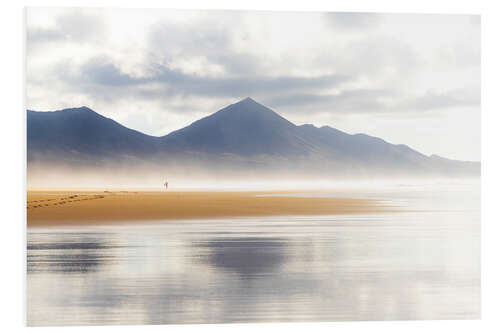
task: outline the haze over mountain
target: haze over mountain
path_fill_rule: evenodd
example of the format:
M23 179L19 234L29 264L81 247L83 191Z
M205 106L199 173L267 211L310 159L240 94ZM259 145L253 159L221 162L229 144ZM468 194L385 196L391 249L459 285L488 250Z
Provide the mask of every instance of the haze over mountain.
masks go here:
M349 134L328 126L318 128L309 124L297 126L270 109L256 102L249 97L195 122L188 126L161 137L150 136L128 128L85 107L49 112L28 111L27 128L28 174L34 167L63 166L71 168L128 168L136 167L176 171L202 170L206 173L215 172L230 172L242 175L261 172L271 174L293 174L305 177L316 176L329 177L386 176L404 175L408 176L437 175L479 175L481 163L454 161L436 156L426 156L405 145L395 145L378 138L363 134Z

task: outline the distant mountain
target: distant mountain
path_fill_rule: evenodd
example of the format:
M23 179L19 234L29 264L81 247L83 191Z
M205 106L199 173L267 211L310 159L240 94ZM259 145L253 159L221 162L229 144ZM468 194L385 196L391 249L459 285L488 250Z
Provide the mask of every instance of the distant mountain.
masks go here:
M85 107L51 112L28 111L28 169L31 163L61 163L95 165L135 161L144 165L152 164L165 166L180 165L184 167L194 164L207 169L225 169L242 172L255 170L307 172L311 174L332 175L360 175L395 174L424 175L428 174L467 175L479 174L480 163L455 161L433 156L426 156L405 145L394 145L379 138L361 134L352 135L327 126L318 128L310 124L297 126L270 109L256 102L248 97L195 122L188 126L161 137L153 137L130 129Z
M231 105L207 117L201 119L184 128L173 132L163 137L164 141L183 150L211 153L227 153L244 156L261 155L261 154L286 156L298 154L305 154L309 151L298 135L297 127L292 123L266 107L256 102L249 97L239 102Z
M89 160L107 158L119 158L125 156L145 156L160 152L163 146L160 139L128 128L85 107L49 112L37 112L28 110L27 119L27 140L28 162L36 155L48 157L68 159L72 158Z

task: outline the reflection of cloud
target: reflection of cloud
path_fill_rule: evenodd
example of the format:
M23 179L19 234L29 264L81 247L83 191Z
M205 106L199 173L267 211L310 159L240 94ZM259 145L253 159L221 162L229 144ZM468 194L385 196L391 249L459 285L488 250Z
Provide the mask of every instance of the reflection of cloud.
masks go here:
M209 259L212 265L219 268L239 274L244 279L248 279L263 274L271 273L279 269L281 265L285 262L285 254L286 240L279 238L258 238L246 237L244 238L216 238L206 243L202 243L200 246L209 249Z

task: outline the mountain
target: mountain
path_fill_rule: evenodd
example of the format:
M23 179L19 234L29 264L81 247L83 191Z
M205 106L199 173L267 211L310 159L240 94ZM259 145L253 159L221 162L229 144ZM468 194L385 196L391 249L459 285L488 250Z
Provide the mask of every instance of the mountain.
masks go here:
M184 128L173 132L163 137L164 141L183 150L211 153L227 153L246 156L259 155L264 154L286 156L307 153L307 149L300 140L295 125L268 108L256 102L249 97L239 102L231 105L207 117L201 119Z
M358 159L369 161L385 160L398 155L402 158L416 159L426 157L404 145L392 145L381 139L362 134L351 135L327 126L319 128L309 124L300 126L295 125L268 108L256 102L250 98L246 98L192 124L163 137L164 141L184 150L211 153L228 153L247 156L258 155L285 156L310 156L316 154L332 157Z
M206 171L215 170L227 170L245 172L260 170L271 172L295 172L330 176L351 175L405 174L410 175L443 174L479 174L480 163L455 161L422 154L405 145L396 145L366 134L349 134L328 126L318 128L309 124L298 126L249 97L222 109L183 128L161 137L150 136L130 129L85 107L49 112L28 111L27 123L28 145L28 164L47 163L97 166L130 163L150 164L167 168L174 166L185 168L196 165Z
M33 156L40 155L56 156L60 158L94 159L99 158L119 158L125 156L145 156L160 152L162 147L161 139L150 136L128 128L85 107L49 112L43 112L27 111L27 140L28 162Z
M382 173L388 170L410 173L422 173L439 171L439 163L405 145L393 145L379 138L361 134L349 134L328 126L318 128L309 124L297 126L266 107L256 102L249 97L197 121L186 127L162 137L165 143L182 151L204 153L210 156L224 154L227 160L229 154L239 157L264 160L264 167L269 168L276 164L277 168L283 167L283 159L291 161L293 165L286 168L303 166L305 170L312 166L314 170L321 170L324 174L333 169L336 173L368 173L376 171Z

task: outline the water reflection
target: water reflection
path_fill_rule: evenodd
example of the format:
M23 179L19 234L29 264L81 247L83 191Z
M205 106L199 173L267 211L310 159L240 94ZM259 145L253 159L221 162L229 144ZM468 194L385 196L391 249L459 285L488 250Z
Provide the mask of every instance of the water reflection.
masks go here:
M113 247L96 238L89 238L82 235L75 235L80 240L76 241L67 240L63 237L59 240L54 239L40 240L37 241L30 239L27 246L27 257L28 261L27 270L28 274L47 272L74 273L86 273L92 271L96 271L99 265L106 260L112 260L112 258L102 256L102 251ZM38 235L42 237L50 239L51 235Z
M237 237L233 238L214 238L205 242L198 242L193 245L202 251L205 247L208 251L208 261L210 265L224 270L237 273L243 279L250 279L261 275L270 274L279 269L286 259L285 255L287 241L283 238L278 238ZM201 257L201 262L207 262L207 257Z
M250 322L279 321L384 320L431 319L471 319L480 317L479 210L477 205L466 211L438 210L430 212L364 216L335 216L170 222L162 225L71 229L30 229L28 236L28 325L80 325Z

